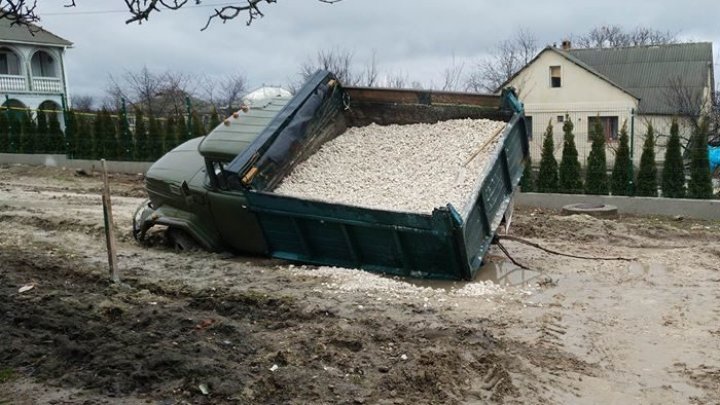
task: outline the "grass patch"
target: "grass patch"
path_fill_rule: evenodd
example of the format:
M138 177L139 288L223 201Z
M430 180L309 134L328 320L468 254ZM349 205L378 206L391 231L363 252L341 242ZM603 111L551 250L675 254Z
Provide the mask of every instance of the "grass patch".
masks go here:
M6 368L4 369L0 369L0 383L3 383L8 381L16 377L16 374L14 370L10 368Z

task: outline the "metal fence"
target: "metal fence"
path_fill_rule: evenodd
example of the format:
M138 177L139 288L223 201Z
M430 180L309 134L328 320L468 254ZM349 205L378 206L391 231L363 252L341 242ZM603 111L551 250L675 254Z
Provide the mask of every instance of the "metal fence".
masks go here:
M630 143L632 160L637 167L639 163L643 146L649 126L652 125L656 142L655 154L658 165L662 165L664 160L665 148L670 132L672 117L666 116L638 114L632 107L628 106L597 108L582 106L571 106L564 109L534 105L526 105L526 115L531 133L530 148L533 166L539 167L544 137L549 125L552 129L556 159L561 160L564 135L563 128L568 120L572 123L574 139L578 153L578 158L582 166L586 165L592 142L590 138L591 128L597 120L601 123L606 141L606 152L608 169L612 167L616 151L619 145L620 132L625 124ZM692 133L692 123L688 120L678 120L683 145L687 144Z

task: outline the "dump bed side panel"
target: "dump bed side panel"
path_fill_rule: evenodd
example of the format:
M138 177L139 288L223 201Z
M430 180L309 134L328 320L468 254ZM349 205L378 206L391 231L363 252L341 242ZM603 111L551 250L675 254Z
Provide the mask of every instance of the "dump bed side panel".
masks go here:
M444 120L469 118L474 119L484 118L507 122L513 113L499 108L501 100L500 96L417 90L365 88L345 88L349 101L349 107L345 112L349 126L364 126L373 123L381 125L398 124L433 123Z
M260 223L273 256L277 258L321 265L358 268L398 275L447 279L466 278L465 266L458 258L455 229L446 209L437 210L431 215L420 215L367 209L300 199L251 190L248 194L249 204Z
M482 264L482 259L492 241L495 231L499 225L522 175L524 163L528 148L525 121L521 114L516 114L509 123L503 135L503 145L487 160L493 163L488 166L480 187L465 216L461 229L464 249L464 253L471 276L477 271Z

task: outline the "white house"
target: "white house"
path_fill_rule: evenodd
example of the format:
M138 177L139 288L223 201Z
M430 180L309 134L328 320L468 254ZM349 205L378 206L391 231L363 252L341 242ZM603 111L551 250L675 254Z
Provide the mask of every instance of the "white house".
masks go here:
M0 94L2 107L59 110L66 105L68 97L68 88L64 60L65 53L72 43L37 26L29 26L11 25L11 21L7 19L0 19Z
M550 121L553 125L557 156L560 157L562 146L562 127L567 113L574 125L574 132L580 160L583 165L590 150L589 129L597 118L601 121L608 144L608 162L612 163L619 130L626 121L629 130L634 126L634 160L638 163L648 123L652 123L655 133L659 135L656 157L659 162L663 160L663 147L673 116L680 117L681 134L688 135L692 130L689 121L681 118L689 116L688 104L705 108L711 105L714 85L712 43L692 43L612 48L572 49L569 41L564 41L562 49L548 46L503 85L516 87L525 106L526 114L531 123L532 133L531 149L534 162L539 162L543 134Z

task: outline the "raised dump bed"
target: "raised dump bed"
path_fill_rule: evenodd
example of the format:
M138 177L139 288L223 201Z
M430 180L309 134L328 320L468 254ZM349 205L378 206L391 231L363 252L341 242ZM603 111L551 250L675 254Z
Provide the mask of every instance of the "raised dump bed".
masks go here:
M308 82L284 107L248 147L223 168L229 189L245 194L245 206L257 219L269 255L287 260L321 265L353 267L399 275L444 279L471 279L482 263L485 254L504 215L511 205L511 197L519 182L528 150L528 141L522 106L512 91L505 91L501 96L424 91L342 87L330 73L321 71L315 74ZM464 118L497 120L508 123L499 135L497 145L486 158L486 164L476 174L477 184L466 207L438 206L430 213L412 213L359 207L281 195L272 192L296 166L313 154L326 142L340 135L348 128L374 123L378 125L428 123Z

